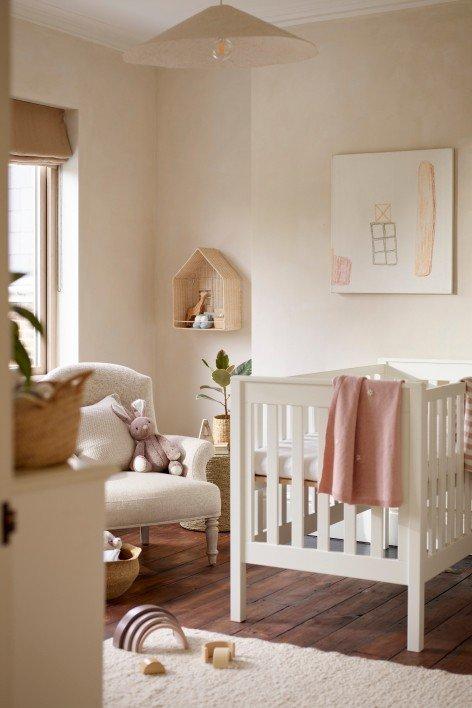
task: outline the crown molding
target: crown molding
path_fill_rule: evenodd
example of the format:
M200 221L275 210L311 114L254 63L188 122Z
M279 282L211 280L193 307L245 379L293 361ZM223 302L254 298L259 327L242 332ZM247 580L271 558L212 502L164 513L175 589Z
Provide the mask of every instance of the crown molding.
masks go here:
M117 50L122 51L149 38L149 37L128 29L73 10L63 8L46 0L11 0L11 13L12 17L61 32ZM306 0L302 2L286 4L286 10L259 14L262 19L286 27L335 19L381 13L454 2L458 0Z
M58 31L117 50L122 51L133 45L143 41L143 37L124 28L72 10L66 10L43 0L32 2L25 0L11 0L11 17L27 21L37 25Z
M285 27L345 18L390 12L455 2L458 0L324 0L317 8L313 7L313 1L303 3L284 12L274 12L269 16L262 17L267 21Z

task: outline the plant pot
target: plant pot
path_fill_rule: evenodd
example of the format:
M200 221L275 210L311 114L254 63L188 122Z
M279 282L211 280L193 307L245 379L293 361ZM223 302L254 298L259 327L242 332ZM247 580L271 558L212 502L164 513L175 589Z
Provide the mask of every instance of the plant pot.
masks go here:
M105 562L106 578L106 596L107 600L117 598L126 592L132 585L139 573L139 556L142 549L127 543L123 543L118 561Z
M219 444L227 443L229 446L230 440L230 416L222 414L220 415L214 416L213 421L212 428L214 443Z
M21 394L14 400L14 428L15 468L20 469L40 468L63 463L75 453L84 383L93 371L88 370L62 381L47 382L53 392L49 398L43 398L27 393Z

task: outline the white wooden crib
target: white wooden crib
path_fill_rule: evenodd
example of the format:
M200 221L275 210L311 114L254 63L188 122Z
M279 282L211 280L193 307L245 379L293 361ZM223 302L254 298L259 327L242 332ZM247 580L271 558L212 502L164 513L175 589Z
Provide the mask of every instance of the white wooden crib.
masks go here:
M406 585L408 589L408 621L407 646L410 651L422 651L424 641L424 616L425 582L472 552L471 503L471 473L464 473L463 434L465 384L447 382L472 374L472 363L426 361L390 360L376 365L286 378L234 377L232 381L231 480L231 620L240 622L245 620L246 563L330 574ZM402 380L402 473L404 502L398 510L398 536L396 557L387 557L389 511L373 506L370 511L370 555L359 555L356 531L359 515L365 513L368 507L337 503L328 495L317 492L316 473L321 471L327 417L333 390L332 377L343 374ZM343 541L333 543L331 529L343 521Z

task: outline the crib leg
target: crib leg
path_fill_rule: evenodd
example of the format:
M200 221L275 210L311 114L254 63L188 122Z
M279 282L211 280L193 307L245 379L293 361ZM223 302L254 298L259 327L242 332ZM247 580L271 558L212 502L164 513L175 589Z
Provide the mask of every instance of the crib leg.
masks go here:
M244 461L248 452L246 438L249 433L249 441L254 437L249 431L253 431L252 406L245 407L241 397L242 381L235 380L231 388L232 400L233 429L231 433L231 528L230 551L230 617L232 621L241 622L246 619L246 575L245 546L246 538L252 538L253 520L252 516L253 502L253 484L246 491L244 486L247 481L246 468ZM246 518L245 496L248 491L247 498L249 518ZM254 450L251 443L250 451Z
M417 652L422 652L424 645L424 637L425 585L423 581L418 584L410 584L408 587L408 618L407 641L407 647L408 651Z
M236 622L243 622L246 618L246 564L232 557L231 560L230 603L230 620Z

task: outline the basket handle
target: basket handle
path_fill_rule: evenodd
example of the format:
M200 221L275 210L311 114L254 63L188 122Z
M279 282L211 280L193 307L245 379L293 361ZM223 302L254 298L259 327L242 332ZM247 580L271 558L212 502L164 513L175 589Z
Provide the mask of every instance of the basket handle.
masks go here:
M79 373L74 374L64 379L58 381L50 382L54 388L54 392L51 399L54 399L61 390L66 386L70 385L78 389L82 387L87 379L90 377L94 370L90 369Z

